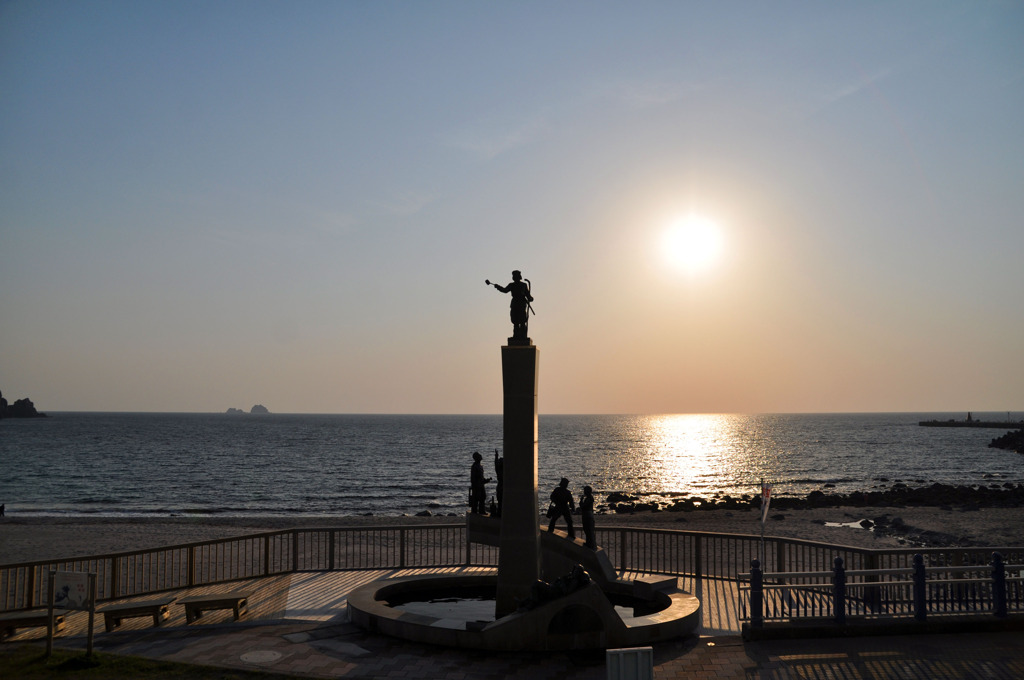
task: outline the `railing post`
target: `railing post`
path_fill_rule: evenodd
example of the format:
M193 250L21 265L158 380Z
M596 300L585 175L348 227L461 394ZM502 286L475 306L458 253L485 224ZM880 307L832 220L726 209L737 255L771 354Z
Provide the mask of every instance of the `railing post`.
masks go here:
M328 561L328 570L332 572L335 568L335 555L336 539L335 537L336 533L334 529L329 530L328 550L329 554Z
M926 573L923 556L919 553L913 556L913 587L915 619L921 622L925 621L927 617L927 596Z
M47 629L46 656L48 659L52 654L54 631L54 593L56 572L51 570L48 576L48 582L46 602L48 606Z
M620 573L625 573L627 569L627 546L628 534L625 528L620 529L619 542L619 563Z
M694 537L694 574L695 584L703 579L703 566L702 562L703 558L703 536L698 535Z
M268 576L270 573L271 562L270 547L270 536L266 534L263 538L264 564L264 576Z
M35 590L36 572L38 567L33 566L28 568L27 579L27 588L28 592L27 603L27 607L31 609L31 608L35 607L35 598L36 588Z
M763 628L764 618L764 608L763 575L760 562L757 558L751 561L750 578L750 593L751 625L756 628Z
M188 563L187 570L187 581L189 586L191 587L195 585L196 575L195 550L195 546L190 546L187 550L187 559ZM115 573L120 571L118 569L114 569Z
M845 625L846 611L846 574L843 559L839 557L834 558L833 581L833 607L835 622L840 625Z
M406 566L406 532L405 528L399 528L399 566L404 569ZM467 553L467 567L468 565L468 551ZM468 531L467 534L467 545L468 543Z
M785 550L786 544L782 541L776 541L776 562L774 570L775 573L785 573L788 569L788 562L785 557ZM782 578L776 578L776 584L784 584L788 582ZM764 550L767 554L767 549Z
M108 596L112 598L117 598L119 594L120 566L120 558L114 556L110 561L109 589Z
M1005 572L1005 565L1002 556L999 552L994 552L992 556L992 576L993 608L995 617L1004 618L1007 616L1007 598Z
M873 610L877 612L881 607L881 588L878 586L865 586L864 593L865 604ZM871 552L867 553L861 553L866 569L871 570L879 570L878 554ZM881 578L877 575L870 575L865 577L865 581L873 583L878 583Z
M299 567L299 543L298 530L292 530L292 573L298 572Z

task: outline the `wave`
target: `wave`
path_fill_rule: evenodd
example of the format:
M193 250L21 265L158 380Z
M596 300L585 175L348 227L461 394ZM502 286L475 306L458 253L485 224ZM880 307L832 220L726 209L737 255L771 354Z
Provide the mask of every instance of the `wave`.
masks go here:
M855 477L809 477L805 478L785 479L785 483L790 484L811 485L822 484L844 484L859 483L863 482L863 478Z

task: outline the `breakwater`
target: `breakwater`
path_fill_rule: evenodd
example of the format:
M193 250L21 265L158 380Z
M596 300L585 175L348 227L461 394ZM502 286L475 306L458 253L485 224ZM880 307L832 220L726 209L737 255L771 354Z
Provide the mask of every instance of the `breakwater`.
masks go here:
M1018 428L1024 428L1024 421L990 421L968 420L928 420L917 423L921 426L928 427L969 428L1015 429Z

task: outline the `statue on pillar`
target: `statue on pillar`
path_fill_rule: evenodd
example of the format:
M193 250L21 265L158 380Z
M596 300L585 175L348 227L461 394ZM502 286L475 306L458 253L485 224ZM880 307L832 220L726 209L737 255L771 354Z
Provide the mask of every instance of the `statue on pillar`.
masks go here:
M531 293L531 285L529 279L524 279L519 270L513 270L512 275L513 281L506 286L502 286L496 283L492 284L489 280L485 280L486 285L492 285L501 293L511 293L510 315L513 326L513 335L510 339L510 344L530 344L528 333L528 323L529 315L533 310L530 303L534 300Z

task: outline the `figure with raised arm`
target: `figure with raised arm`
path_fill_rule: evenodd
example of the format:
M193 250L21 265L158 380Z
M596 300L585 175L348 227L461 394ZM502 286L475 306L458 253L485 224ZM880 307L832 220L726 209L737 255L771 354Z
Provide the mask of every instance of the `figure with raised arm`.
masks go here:
M511 293L510 316L513 327L513 340L528 342L528 323L529 315L532 310L531 303L534 299L531 292L531 286L529 280L523 278L519 270L513 270L512 275L513 281L506 286L502 286L496 283L492 284L489 280L485 281L488 285L492 285L499 291L503 293Z

